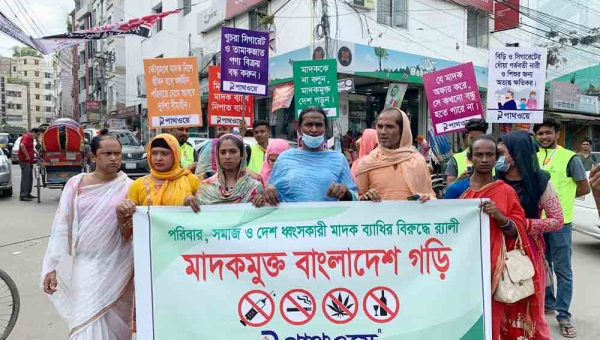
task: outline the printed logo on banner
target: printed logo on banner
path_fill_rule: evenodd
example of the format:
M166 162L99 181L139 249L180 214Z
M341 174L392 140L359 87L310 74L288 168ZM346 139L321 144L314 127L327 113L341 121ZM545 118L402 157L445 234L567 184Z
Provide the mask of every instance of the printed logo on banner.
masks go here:
M400 308L400 301L397 295L394 291L387 287L379 286L381 287L376 287L368 291L363 300L363 310L367 317L374 322L379 323L386 323L391 321L398 315Z
M358 300L355 294L347 288L335 288L326 293L323 299L322 306L323 311L326 318L333 323L338 324L345 324L353 320L356 316L358 312Z
M280 304L280 313L284 320L290 324L296 326L304 325L312 320L316 314L317 307L315 299L311 293L303 289L293 289L283 295Z
M260 290L252 290L242 296L238 305L238 314L240 318L240 322L243 326L256 327L261 327L269 323L272 319L275 313L275 303L272 297L273 293L269 294Z

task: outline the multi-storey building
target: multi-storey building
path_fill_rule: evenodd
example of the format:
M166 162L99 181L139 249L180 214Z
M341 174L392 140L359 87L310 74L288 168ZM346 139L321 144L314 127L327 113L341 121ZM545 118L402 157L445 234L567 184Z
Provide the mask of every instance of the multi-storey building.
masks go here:
M29 129L31 126L28 121L28 114L29 110L28 101L28 83L17 79L10 79L6 77L2 77L5 91L3 94L3 98L5 98L6 106L6 123L11 126L18 127L24 129Z
M125 38L117 36L105 39L90 41L74 49L76 58L74 76L77 81L73 82L73 89L77 92L73 97L78 99L74 104L81 123L85 125L97 125L104 124L109 113L114 112L123 107L127 95L125 85ZM124 18L123 7L124 0L75 0L75 10L72 14L75 30L82 30L120 21ZM99 112L88 110L86 106L86 102L101 102Z
M25 119L28 129L47 122L44 113L44 66L45 68L44 59L40 56L33 56L16 56L11 59L11 66L10 79L19 79L19 83L24 83L28 86L29 99L28 111Z
M58 117L56 110L56 95L55 74L54 69L52 65L45 65L44 69L43 84L43 114L46 123L50 123Z
M63 117L70 118L74 117L73 94L73 68L72 59L73 55L71 47L58 51L53 58L53 65L55 77L56 99L55 109L57 117L61 118Z

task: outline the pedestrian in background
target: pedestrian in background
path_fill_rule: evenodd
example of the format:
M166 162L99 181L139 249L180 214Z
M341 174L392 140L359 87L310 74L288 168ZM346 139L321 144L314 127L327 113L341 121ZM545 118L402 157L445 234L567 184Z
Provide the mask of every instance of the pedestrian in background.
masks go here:
M91 142L91 150L96 167L95 172L88 174L80 174L70 179L64 187L53 225L52 233L44 259L41 276L43 289L49 296L60 315L67 321L70 331L69 340L120 340L131 339L132 333L131 328L134 300L133 269L133 247L131 242L125 242L118 228L116 208L126 197L131 181L125 173L119 171L122 162L121 145L117 138L109 135L102 135L94 138Z
M598 159L595 155L591 153L591 148L592 142L590 138L585 138L581 143L581 147L580 151L578 155L584 167L585 171L589 171L598 163Z
M21 139L18 153L19 163L21 170L20 197L20 201L31 201L36 197L31 194L33 186L33 167L35 160L34 142L40 135L42 131L38 128L32 128L29 133L24 134Z
M254 173L258 174L260 172L264 162L265 154L269 144L269 138L271 137L271 133L270 129L269 122L262 120L258 120L253 123L253 131L254 137L257 143L251 146L250 160L248 164L248 169Z
M358 186L360 199L373 201L390 200L406 200L417 195L420 203L436 197L432 189L430 173L425 160L412 145L412 134L410 128L410 121L404 112L396 108L389 108L382 111L378 117L377 124L378 147L362 159L356 171L356 181Z
M589 194L590 188L586 172L580 159L575 153L560 146L557 142L561 127L559 123L551 119L545 119L542 124L534 124L534 130L540 149L538 153L538 161L541 169L550 172L551 181L558 194L563 212L565 226L558 231L548 232L543 235L546 247L546 257L557 278L556 294L553 286L546 288L545 307L547 313L555 313L560 326L562 335L569 338L576 337L578 331L571 323L571 315L569 311L573 293L573 274L571 261L572 253L572 224L575 198Z
M273 168L280 154L290 149L289 142L283 139L274 139L269 143L266 154L265 161L262 168L260 172L261 179L263 184L267 184Z
M189 136L189 128L179 127L171 130L171 134L176 138L179 143L180 149L180 163L182 168L187 169L194 174L197 164L197 158L198 158L193 146L188 142Z
M465 126L466 132L464 136L465 148L462 152L453 155L448 162L445 172L445 176L447 177L447 186L451 185L456 179L463 176L467 172L468 168L472 165L467 154L470 145L473 140L483 135L487 132L489 124L483 119L470 119Z
M351 168L352 176L356 181L356 172L361 160L372 152L376 148L378 144L377 137L377 130L373 129L365 129L360 139L358 139L355 143L358 150L358 157L353 163Z

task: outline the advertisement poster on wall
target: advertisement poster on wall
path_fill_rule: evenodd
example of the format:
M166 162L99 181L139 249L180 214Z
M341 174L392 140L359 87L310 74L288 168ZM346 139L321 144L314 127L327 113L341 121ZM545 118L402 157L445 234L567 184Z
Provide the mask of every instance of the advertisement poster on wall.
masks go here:
M490 49L487 106L486 121L492 123L541 123L543 119L547 53L546 49L510 48L504 48Z

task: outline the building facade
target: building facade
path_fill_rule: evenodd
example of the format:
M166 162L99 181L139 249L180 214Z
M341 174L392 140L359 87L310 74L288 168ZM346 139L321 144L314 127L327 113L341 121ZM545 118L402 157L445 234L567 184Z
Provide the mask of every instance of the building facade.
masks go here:
M74 113L73 86L73 68L72 59L73 55L71 47L57 52L56 53L53 58L53 67L55 76L56 98L55 110L57 118L71 118L75 117Z
M5 93L4 93L6 104L6 122L8 125L18 127L24 129L29 129L30 125L28 121L29 108L28 104L29 100L28 95L29 90L27 82L21 82L17 79L13 79L5 78Z
M125 37L118 36L100 40L90 41L73 49L76 67L74 72L76 81L73 82L73 88L76 93L74 97L74 103L76 115L84 126L98 126L105 125L110 113L125 107L125 101L127 94L125 80ZM125 16L123 12L124 0L75 0L75 10L72 14L74 29L81 30L121 21Z
M11 78L19 81L16 83L23 83L27 84L28 90L28 111L25 119L28 129L38 126L47 122L45 114L44 101L44 90L46 86L44 84L44 79L45 60L40 56L17 56L12 58L11 63Z

